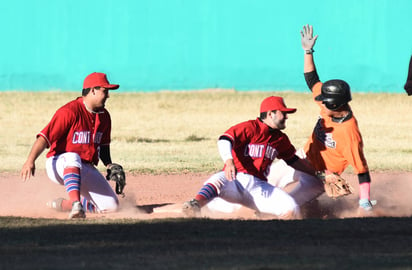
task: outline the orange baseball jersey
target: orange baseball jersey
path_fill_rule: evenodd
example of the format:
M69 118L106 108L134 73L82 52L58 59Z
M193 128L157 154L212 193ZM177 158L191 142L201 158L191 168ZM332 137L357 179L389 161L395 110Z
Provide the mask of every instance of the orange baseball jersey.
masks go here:
M352 115L351 119L341 122L332 121L332 118L326 115L325 109L321 102L314 101L321 107L320 117L315 126L312 135L309 139L304 148L307 158L317 170L328 170L340 174L350 165L353 167L355 174L364 173L369 171L367 163L363 151L363 142L356 118ZM313 99L321 93L322 82L318 82L312 87Z

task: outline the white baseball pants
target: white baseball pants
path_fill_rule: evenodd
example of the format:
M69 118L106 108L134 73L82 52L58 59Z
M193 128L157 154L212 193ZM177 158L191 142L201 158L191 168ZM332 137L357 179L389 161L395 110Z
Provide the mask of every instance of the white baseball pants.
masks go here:
M300 210L294 199L281 189L274 186L265 181L251 175L243 173L237 173L236 180L230 181L226 179L223 171L211 176L204 184L211 183L216 186L219 192L219 197L215 198L205 206L210 209L225 212L237 210L242 205L255 210L261 213L274 215L280 218L300 218ZM212 209L216 207L218 209Z
M118 210L119 202L117 196L113 190L109 183L93 164L82 162L79 155L75 153L70 152L51 157L46 160L46 169L48 177L54 182L61 185L64 185L63 178L63 172L66 167L76 167L80 168L80 178L81 176L80 192L83 197L94 204L99 212L110 212Z
M271 165L270 172L268 176L268 182L275 186L282 188L293 183L297 182L297 185L289 193L295 200L298 205L301 206L308 202L309 202L316 198L324 192L324 186L322 182L316 177L297 170L291 167L283 160L279 160ZM302 148L295 153L301 158L307 158Z

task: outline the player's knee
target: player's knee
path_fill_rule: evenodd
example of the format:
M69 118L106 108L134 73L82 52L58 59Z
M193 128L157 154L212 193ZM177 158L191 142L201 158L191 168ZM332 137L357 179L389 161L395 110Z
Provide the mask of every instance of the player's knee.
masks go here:
M301 214L299 206L296 204L295 203L295 207L286 211L279 215L279 218L282 219L288 219L286 220L293 219L301 219Z
M113 198L114 199L108 200L107 200L100 206L99 207L100 212L107 213L111 212L115 212L119 210L119 201Z
M296 219L300 217L300 208L296 201L295 201L291 196L287 195L286 196L282 196L280 200L279 198L275 204L265 205L260 205L259 210L261 213L274 215L280 219Z
M279 218L284 219L296 219L301 217L300 211L300 207L292 197L289 197L289 200L284 202L283 207L279 213L278 214Z
M236 203L232 203L228 202L223 199L218 197L219 198L215 198L205 205L205 208L211 213L234 213L239 210L242 206L242 205Z
M204 182L204 185L210 184L214 186L216 189L218 194L220 193L227 180L226 179L224 173L225 172L219 172L221 173L217 173Z

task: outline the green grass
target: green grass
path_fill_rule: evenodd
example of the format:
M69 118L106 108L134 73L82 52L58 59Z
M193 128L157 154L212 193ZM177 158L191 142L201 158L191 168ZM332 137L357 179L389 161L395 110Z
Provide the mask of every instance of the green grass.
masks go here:
M107 104L113 120L112 137L112 157L114 161L123 165L127 171L137 173L153 173L212 172L221 168L222 164L217 151L216 142L219 135L232 125L257 117L261 100L270 95L280 95L284 97L287 105L298 108L297 114L290 115L286 131L294 145L298 148L302 147L311 133L319 112L318 108L311 100L310 93L278 92L197 91L191 92L122 93L122 91L112 92ZM366 94L354 93L351 105L358 120L365 144L364 149L371 171L412 171L412 145L410 141L411 136L409 131L412 124L412 115L410 111L411 101L406 94ZM0 107L2 111L0 122L3 131L0 135L0 172L19 172L35 139L35 135L44 127L58 108L80 94L72 92L56 92L0 92ZM36 163L38 169L44 168L45 152Z

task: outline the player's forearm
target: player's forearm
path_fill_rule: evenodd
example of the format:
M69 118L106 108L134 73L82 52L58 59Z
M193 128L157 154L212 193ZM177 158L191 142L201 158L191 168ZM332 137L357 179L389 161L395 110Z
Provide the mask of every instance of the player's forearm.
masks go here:
M316 69L315 66L312 52L311 54L304 53L304 73L311 72L315 70Z
M99 156L105 166L112 164L111 156L110 151L110 146L108 145L101 145L100 148L100 154Z
M40 155L47 147L48 146L47 142L42 136L38 136L38 137L34 143L27 159L28 162L34 163L35 161Z
M230 141L225 139L219 139L217 145L218 143L218 150L223 162L225 162L229 159L233 159L232 152L232 145Z
M299 158L294 162L291 164L289 165L292 167L296 170L298 170L314 176L316 176L316 171L314 167L309 163L304 160Z

